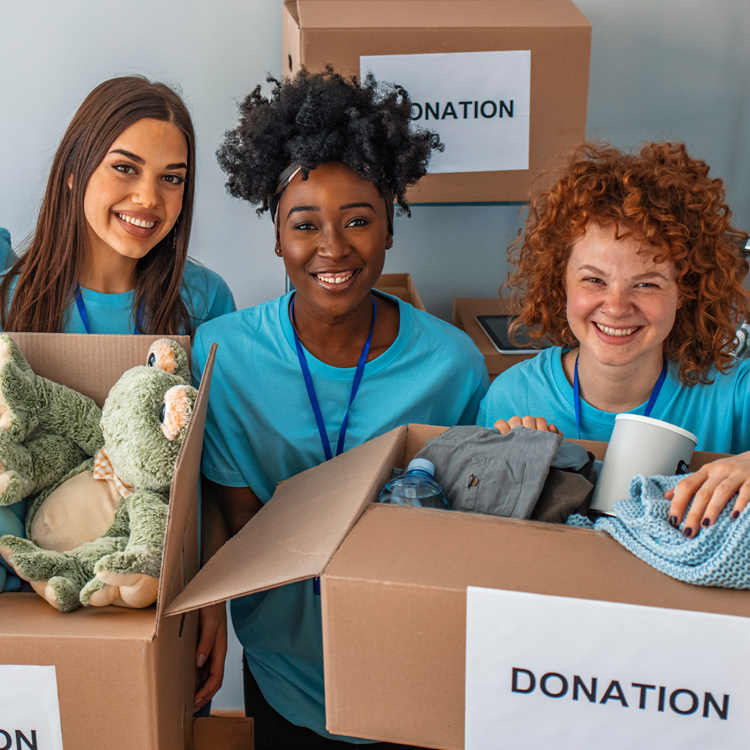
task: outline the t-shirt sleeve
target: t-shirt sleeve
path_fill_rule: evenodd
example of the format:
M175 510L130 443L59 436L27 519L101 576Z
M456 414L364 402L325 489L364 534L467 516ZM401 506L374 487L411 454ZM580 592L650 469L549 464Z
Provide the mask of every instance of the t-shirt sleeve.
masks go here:
M220 275L208 268L188 260L183 279L184 298L195 328L207 321L236 310L235 302L230 288Z
M750 407L750 359L743 359L739 364L735 387L732 452L739 453L750 451L750 419L748 419L748 411Z
M9 231L1 226L0 229L0 271L3 271L12 265L17 259L11 247L11 237Z
M248 484L231 460L232 453L227 443L226 436L221 427L227 402L223 387L220 358L222 354L220 344L217 350L206 418L201 464L201 472L209 480L221 485L242 487ZM206 335L206 327L200 327L195 335L192 347L192 370L193 382L197 386L203 374L212 338L210 334Z
M481 369L478 370L478 383L472 394L468 403L457 424L462 425L471 425L476 424L477 416L480 404L487 392L489 385L489 378L482 357L481 364Z

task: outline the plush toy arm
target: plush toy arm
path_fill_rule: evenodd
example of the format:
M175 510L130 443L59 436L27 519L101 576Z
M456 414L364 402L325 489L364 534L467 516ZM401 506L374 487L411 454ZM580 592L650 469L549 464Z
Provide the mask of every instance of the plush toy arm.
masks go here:
M66 437L75 443L88 456L93 456L105 444L100 425L101 410L92 399L68 387L39 376L35 380L37 399L40 408L39 423L41 429Z

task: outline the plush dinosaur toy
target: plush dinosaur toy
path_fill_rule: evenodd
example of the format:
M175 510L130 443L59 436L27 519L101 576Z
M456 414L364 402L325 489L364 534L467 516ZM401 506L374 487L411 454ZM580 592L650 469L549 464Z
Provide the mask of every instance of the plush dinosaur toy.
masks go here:
M0 505L8 505L29 496L25 539L10 535L0 536L0 554L20 578L29 582L35 591L60 611L70 611L82 605L144 607L156 601L166 524L169 489L180 447L185 438L197 393L189 383L188 355L171 339L156 340L149 349L148 364L128 369L112 387L101 410L89 397L35 374L11 338L0 334Z

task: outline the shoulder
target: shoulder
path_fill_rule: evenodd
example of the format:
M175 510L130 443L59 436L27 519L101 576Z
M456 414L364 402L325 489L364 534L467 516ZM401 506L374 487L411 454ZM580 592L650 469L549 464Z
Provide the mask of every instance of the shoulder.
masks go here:
M239 309L202 323L198 328L195 335L196 342L214 341L218 343L235 346L245 344L251 339L254 346L265 338L274 338L278 335L281 324L281 313L285 297L279 297L250 307Z
M188 258L186 262L183 274L183 293L191 309L191 316L199 320L207 320L234 311L236 307L232 293L228 285L220 275L211 269L193 260Z
M401 323L404 327L406 332L420 348L440 351L443 356L454 357L468 363L473 363L484 369L484 361L483 357L474 343L466 333L455 326L423 310L418 309L407 303L399 300L399 309L401 317Z
M6 229L0 226L0 270L6 269L14 263L17 258L11 248L11 237L10 232Z

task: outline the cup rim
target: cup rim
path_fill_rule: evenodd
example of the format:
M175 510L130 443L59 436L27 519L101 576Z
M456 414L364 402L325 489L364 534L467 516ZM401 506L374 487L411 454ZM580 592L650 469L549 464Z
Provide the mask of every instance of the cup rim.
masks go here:
M693 433L681 427L665 421L648 416L626 413L616 414L615 423L619 420L624 421L632 421L644 423L659 427L675 432L691 441L695 447L699 439Z

